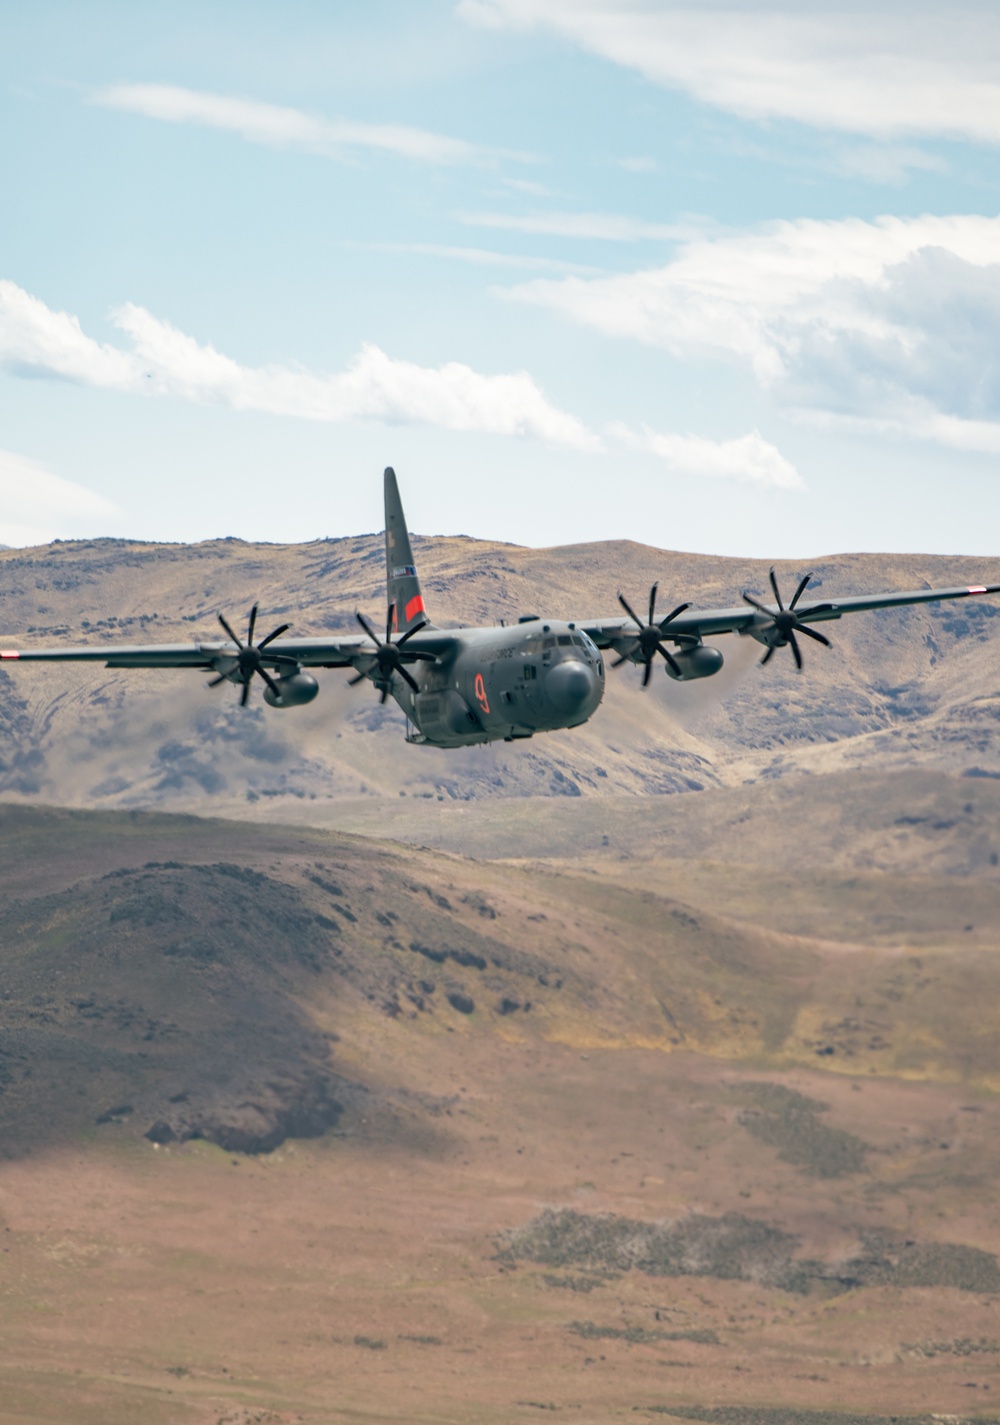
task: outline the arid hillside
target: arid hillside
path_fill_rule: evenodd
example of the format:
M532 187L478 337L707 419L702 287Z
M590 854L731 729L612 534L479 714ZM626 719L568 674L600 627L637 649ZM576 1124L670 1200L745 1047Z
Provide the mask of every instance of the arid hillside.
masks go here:
M604 704L588 727L519 744L444 753L404 745L402 717L392 704L382 710L369 686L348 690L344 672L323 674L321 696L309 708L275 713L258 699L242 713L231 688L207 690L200 675L25 666L0 673L0 792L63 804L161 807L296 819L295 803L389 796L471 798L665 793L734 784L796 771L927 765L959 772L1000 773L997 727L1000 602L987 600L855 616L828 627L834 649L808 646L806 671L798 676L786 650L761 670L759 645L730 637L718 641L728 663L717 679L679 687L661 674L643 695L636 668L615 671ZM255 546L229 540L188 547L95 541L0 553L0 637L14 645L218 637L217 612L239 624L255 598L261 602L263 624L290 621L301 634L354 629L355 608L380 618L384 602L382 537L368 536L295 546ZM510 619L525 611L572 617L614 614L618 588L637 601L658 578L665 600L686 598L701 606L734 604L744 588L766 591L766 566L618 543L535 550L457 538L417 540L416 553L432 615L442 624ZM998 571L962 558L850 555L810 563L822 592L861 592L994 580ZM787 564L777 570L790 590L803 566Z
M1000 881L987 851L1000 831L998 784L920 772L782 780L686 797L590 801L599 818L584 843L586 799L494 801L484 835L508 855L491 860L320 830L135 812L0 808L5 880L0 981L0 1417L18 1422L291 1425L293 1421L519 1422L549 1411L588 1425L613 1419L700 1420L726 1425L867 1425L946 1418L988 1420L1000 1380L1000 1234L996 1209ZM456 835L468 806L421 801L414 809ZM795 794L824 785L836 793L828 816ZM843 833L852 821L875 870L859 867Z
M782 653L761 669L757 644L720 640L728 664L716 682L639 690L637 669L614 671L605 705L586 728L517 745L444 753L405 745L399 713L331 671L311 708L279 713L190 675L26 666L0 670L0 1337L0 1420L33 1425L273 1425L343 1422L512 1425L550 1413L579 1425L622 1419L746 1425L876 1425L1000 1419L1000 1107L1000 790L998 601L843 619L798 675ZM281 548L224 541L186 549L99 541L0 553L0 630L5 644L215 637L217 610L236 620L251 605L306 634L351 627L357 606L377 617L383 601L381 536ZM545 551L430 538L416 549L429 604L439 623L614 612L617 588L640 600L655 577L668 597L722 605L765 585L767 568L616 543ZM821 589L849 592L992 580L997 572L962 559L847 556L813 564Z

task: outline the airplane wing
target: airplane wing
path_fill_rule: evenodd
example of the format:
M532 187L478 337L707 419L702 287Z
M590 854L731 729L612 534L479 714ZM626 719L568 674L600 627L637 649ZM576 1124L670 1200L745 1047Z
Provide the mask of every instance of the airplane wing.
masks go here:
M850 596L808 601L792 601L786 610L777 603L749 602L734 608L685 611L670 619L662 631L662 640L682 644L725 633L749 633L766 631L776 618L793 611L793 627L841 618L844 614L999 593L1000 584L963 586L871 595ZM628 616L607 619L577 620L577 626L583 629L599 647L605 648L635 642L640 626Z
M231 641L207 641L187 644L121 645L98 645L64 648L0 649L0 660L97 662L111 668L192 668L206 670L217 669L237 659L240 649ZM260 654L266 666L280 667L279 660L291 658L302 666L321 667L343 667L351 665L353 658L374 650L369 640L361 634L337 639L277 639Z
M240 650L235 642L222 640L182 644L120 645L110 644L64 648L0 649L0 660L103 663L108 668L187 668L222 671L237 662ZM259 650L260 661L267 667L278 670L292 662L303 668L327 668L350 667L376 654L375 644L364 635L294 639L282 638L273 640ZM437 655L453 642L452 636L437 630L412 638L412 647Z

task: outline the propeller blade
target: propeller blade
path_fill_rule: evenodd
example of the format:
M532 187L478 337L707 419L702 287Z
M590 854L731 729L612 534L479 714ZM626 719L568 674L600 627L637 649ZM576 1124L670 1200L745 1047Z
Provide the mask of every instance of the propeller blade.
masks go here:
M242 690L240 700L240 707L246 707L249 697L250 689L250 679L248 678L243 681Z
M664 658L671 670L678 679L682 677L682 669L673 655L662 643L658 643L657 648Z
M803 664L801 652L794 632L790 630L788 634L788 641L792 650L798 672L802 670Z
M823 635L812 629L806 625L800 623L796 631L805 635L827 647L831 647L830 641Z
M653 659L651 656L645 660L642 684L643 689L647 687L651 678L652 673Z
M355 677L348 680L348 686L352 687L357 685L364 681L368 675L368 671L358 673Z
M621 605L633 621L641 629L643 626L642 622L632 609L622 594L618 592L618 599Z
M274 640L289 629L291 625L286 623L273 630L270 634L257 645L259 652Z
M236 635L223 615L221 613L217 616L219 622L229 637L237 646L242 651L244 646L242 642Z
M422 623L416 625L405 633L396 642L396 647L400 648L424 626Z
M389 644L392 640L392 636L395 608L395 604L392 603L388 605L385 642Z
M744 592L742 595L743 600L756 609L771 618L774 616L769 608L754 597Z
M640 646L638 641L633 641L632 646L611 663L611 667L615 668L620 666L626 662L630 661L631 656Z
M661 631L665 629L667 625L681 613L685 611L690 607L690 603L685 602L679 605L665 618L661 620L658 626Z
M281 692L276 681L271 676L263 667L258 666L256 670L257 671L273 694L279 698L281 697Z
M769 571L769 578L778 606L779 610L783 612L785 607L782 601L773 566Z
M207 682L207 687L214 688L227 680L228 674L221 674Z
M416 681L404 667L400 666L398 669L399 674L415 693L419 693L419 686Z
M770 645L761 660L759 666L763 666L767 664L773 656L775 651L775 645Z
M655 613L655 605L658 588L658 581L653 583L650 590L649 609L649 625L653 625Z
M375 643L376 647L382 648L382 640L378 637L365 617L358 611L356 614L356 619L370 639Z
M250 611L247 642L249 646L253 646L253 638L258 612L258 605L256 602Z
M805 575L800 582L790 602L789 609L794 610L799 599L807 587L812 577L811 573Z
M383 686L381 690L380 701L380 705L384 705L386 703L388 696L388 686Z

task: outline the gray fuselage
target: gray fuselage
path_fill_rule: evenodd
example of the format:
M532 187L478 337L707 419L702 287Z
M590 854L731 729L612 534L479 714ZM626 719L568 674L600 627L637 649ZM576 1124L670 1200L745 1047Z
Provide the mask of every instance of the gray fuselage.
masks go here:
M447 747L532 737L533 733L577 726L590 718L601 702L604 688L604 664L600 652L590 638L571 623L531 620L508 627L429 631L423 640L419 632L410 640L413 649L430 644L438 654L436 662L410 665L420 690L416 695L397 674L393 677L390 692L416 729L409 740Z

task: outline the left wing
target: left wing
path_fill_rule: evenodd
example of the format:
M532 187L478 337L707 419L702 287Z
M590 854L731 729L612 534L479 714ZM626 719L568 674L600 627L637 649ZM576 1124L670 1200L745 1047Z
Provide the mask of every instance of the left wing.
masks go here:
M686 611L671 618L662 631L663 640L679 644L700 642L702 638L726 633L757 633L766 635L771 625L783 615L792 615L792 626L838 619L844 614L884 608L942 601L973 596L1000 593L1000 584L964 586L798 602L794 599L786 609L780 603L766 604L757 601L727 609ZM608 619L577 620L577 626L583 629L599 647L606 648L635 642L642 626L628 616Z

